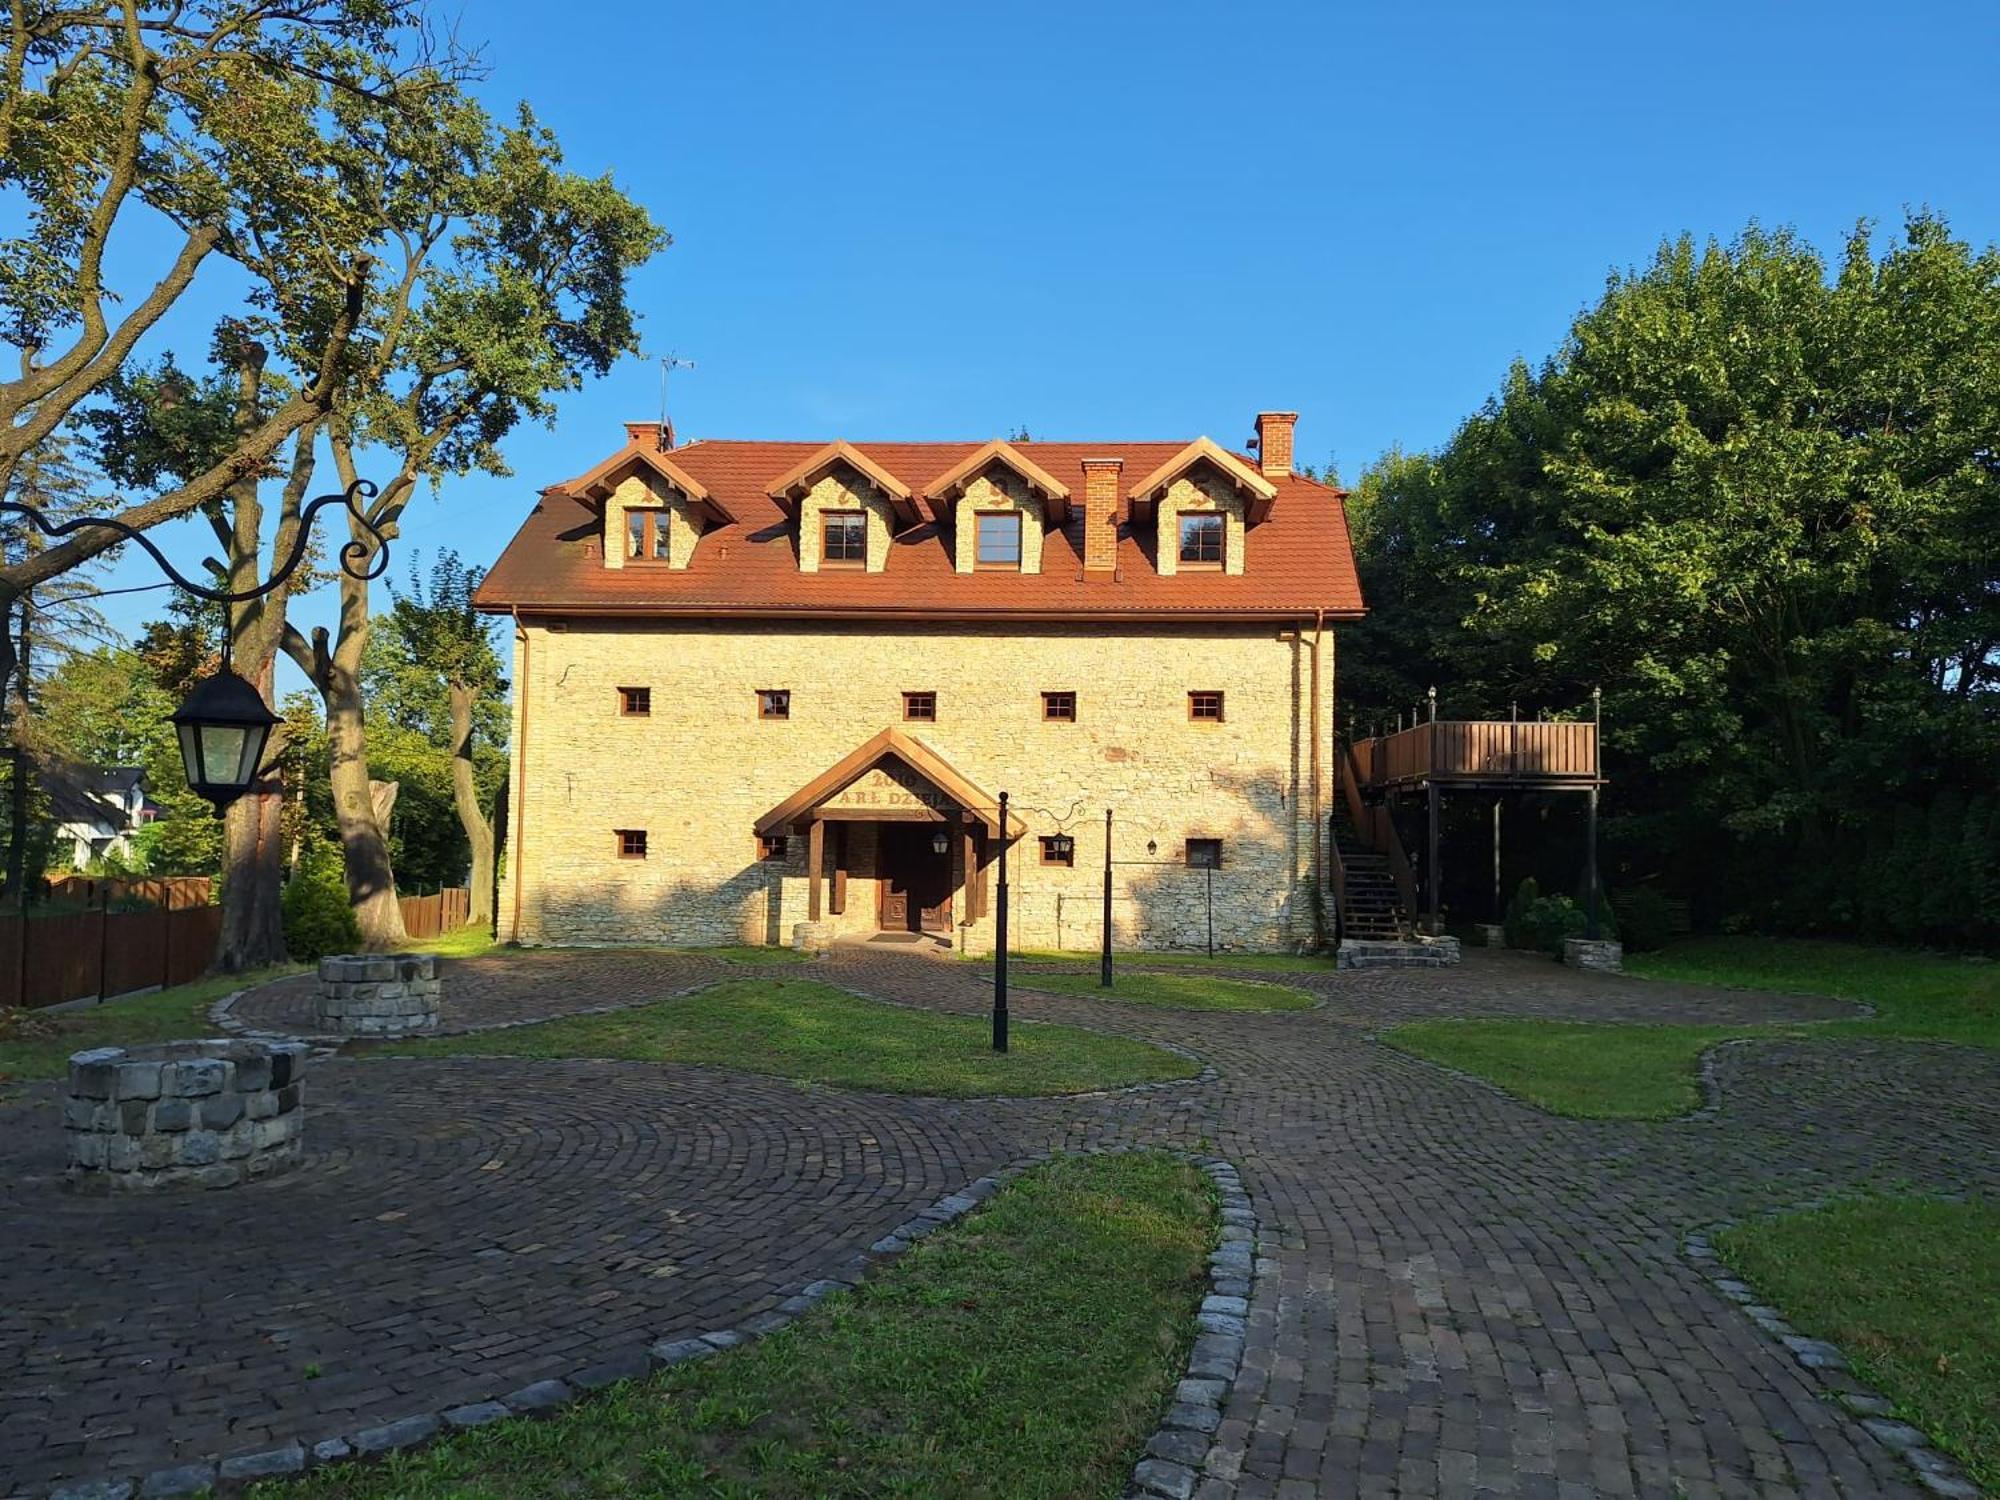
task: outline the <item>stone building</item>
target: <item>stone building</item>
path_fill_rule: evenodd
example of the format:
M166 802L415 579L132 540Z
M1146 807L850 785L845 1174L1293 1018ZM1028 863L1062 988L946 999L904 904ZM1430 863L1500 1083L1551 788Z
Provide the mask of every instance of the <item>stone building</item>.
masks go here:
M1335 670L1332 624L1362 612L1341 492L1292 471L1293 413L1262 413L1253 457L1210 442L694 442L679 447L655 424L629 424L626 445L578 478L547 489L478 592L480 608L513 619L513 769L499 935L530 943L772 944L887 932L983 952L993 946L1001 791L1010 794L1007 854L1013 946L1091 948L1100 938L1108 808L1114 927L1124 946L1286 949L1314 940L1316 884L1325 889Z

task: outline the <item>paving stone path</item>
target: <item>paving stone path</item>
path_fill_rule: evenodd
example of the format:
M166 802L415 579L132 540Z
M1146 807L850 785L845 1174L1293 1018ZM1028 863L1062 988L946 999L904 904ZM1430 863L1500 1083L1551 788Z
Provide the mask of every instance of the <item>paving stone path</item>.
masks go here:
M823 1090L723 1070L580 1060L338 1058L310 1075L309 1164L294 1176L225 1193L134 1202L81 1199L60 1189L61 1144L47 1087L0 1107L0 1493L35 1493L60 1479L244 1451L514 1388L587 1357L740 1320L773 1305L929 1201L1013 1157L1050 1146L1168 1142L1235 1159L1276 1249L1276 1273L1256 1283L1248 1352L1200 1496L1915 1496L1907 1470L1836 1408L1678 1253L1692 1228L1860 1185L2000 1188L2000 1059L1964 1048L1865 1041L1756 1043L1716 1054L1717 1109L1651 1126L1560 1120L1376 1043L1371 1031L1413 1016L1513 1014L1661 1020L1800 1020L1849 1013L1834 1003L1572 974L1528 956L1474 954L1459 970L1281 976L1326 996L1322 1009L1264 1015L1183 1012L1019 991L1016 1017L1068 1021L1193 1048L1221 1070L1217 1082L1088 1099L941 1101ZM679 955L570 951L465 960L447 974L447 1024L468 1028L642 998L741 970ZM986 1007L987 975L972 966L859 948L798 970L885 1000L965 1013ZM244 998L242 1019L283 1030L299 1004L297 983Z

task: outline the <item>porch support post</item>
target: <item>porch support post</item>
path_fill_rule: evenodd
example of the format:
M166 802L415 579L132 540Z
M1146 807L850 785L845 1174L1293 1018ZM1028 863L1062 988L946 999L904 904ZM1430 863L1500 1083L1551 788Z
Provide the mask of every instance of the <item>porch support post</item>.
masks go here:
M961 826L961 843L963 867L962 887L965 921L975 921L979 918L977 883L977 850L973 828L970 821L962 821Z
M1427 846L1426 871L1428 918L1428 931L1435 937L1441 930L1439 877L1440 825L1440 789L1434 780L1427 784Z
M824 858L825 824L824 819L814 818L808 828L808 921L817 922L821 919L822 877Z
M1599 895L1597 833L1598 791L1594 785L1587 791L1587 842L1585 875L1587 886L1587 937L1595 942L1599 937Z
M1502 810L1505 796L1496 794L1493 809L1492 847L1493 869L1493 922L1498 923L1503 920L1505 911L1502 886Z
M828 907L832 915L843 915L846 906L849 836L846 823L842 822L836 828L834 834L834 847L831 858L831 874Z

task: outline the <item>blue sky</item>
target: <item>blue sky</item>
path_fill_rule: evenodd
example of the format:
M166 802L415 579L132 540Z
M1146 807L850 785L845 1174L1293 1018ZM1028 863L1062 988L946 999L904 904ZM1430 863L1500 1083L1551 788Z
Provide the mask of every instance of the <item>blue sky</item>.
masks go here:
M472 562L497 556L541 484L584 470L623 438L617 423L657 413L659 354L697 362L673 381L673 415L683 437L985 438L1024 425L1037 437L1164 439L1203 433L1239 447L1258 408L1299 409L1299 458L1353 475L1388 446L1435 447L1495 388L1511 359L1544 357L1612 269L1644 262L1664 235L1731 236L1750 220L1793 225L1830 253L1858 217L1895 228L1906 205L1932 204L1975 243L2000 238L1994 81L2000 10L1988 5L1568 5L800 4L481 0L463 9L462 33L484 41L492 106L528 98L582 172L611 172L676 239L635 281L647 352L566 401L556 430L520 430L507 447L516 478L459 480L413 503L402 552L453 544ZM217 307L193 302L166 333L194 354ZM202 537L171 529L158 535L182 556L199 556ZM154 595L118 613L146 619Z

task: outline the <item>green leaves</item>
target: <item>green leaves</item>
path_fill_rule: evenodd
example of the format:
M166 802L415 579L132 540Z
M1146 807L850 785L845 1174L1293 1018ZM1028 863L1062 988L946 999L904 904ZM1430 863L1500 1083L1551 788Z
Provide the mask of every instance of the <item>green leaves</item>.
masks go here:
M1698 849L1693 868L1742 851L1719 828L1780 848L1807 826L1857 828L1883 800L1927 801L1939 785L1994 785L2000 746L2000 252L1971 250L1934 215L1918 213L1880 254L1862 225L1834 268L1792 232L1751 227L1731 245L1666 242L1646 269L1615 276L1543 369L1514 368L1501 392L1434 458L1392 453L1362 480L1354 504L1365 592L1377 616L1350 638L1345 682L1389 714L1436 680L1448 714L1503 714L1510 700L1559 709L1603 685L1616 810L1651 830L1631 856L1657 870Z

